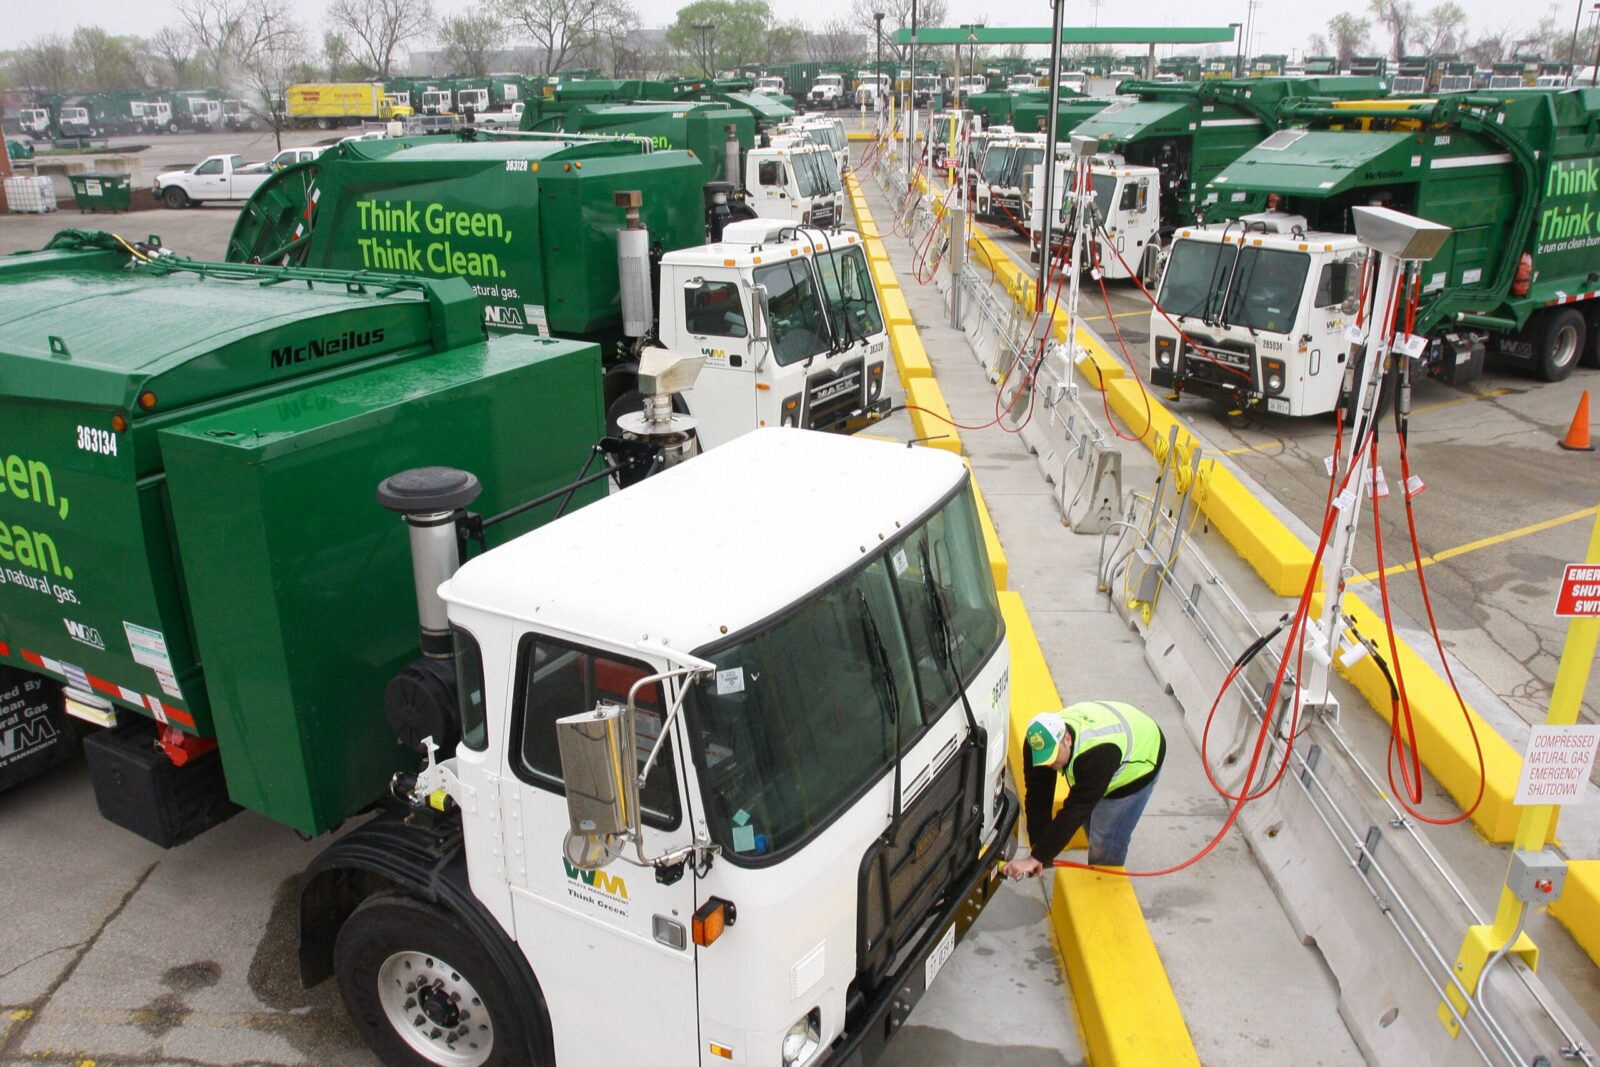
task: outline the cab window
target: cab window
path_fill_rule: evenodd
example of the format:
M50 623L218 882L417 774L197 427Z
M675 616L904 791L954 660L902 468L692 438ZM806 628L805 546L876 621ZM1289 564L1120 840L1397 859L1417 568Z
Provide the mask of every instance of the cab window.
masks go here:
M691 334L741 338L747 336L747 327L738 284L731 282L706 282L695 288L685 290L685 321L687 329Z
M786 184L783 164L779 161L764 161L759 164L758 181L761 186L775 186L780 187Z
M217 158L206 161L197 167L194 173L198 175L214 175L222 173L223 164L221 158Z
M625 705L632 684L654 672L639 661L532 633L523 638L519 648L511 745L513 771L520 780L563 796L564 791L555 720L593 709L600 700ZM669 829L679 822L680 810L673 748L669 738L639 795L641 813L647 825ZM636 697L638 737L637 769L641 769L663 725L664 705L660 682L643 687Z

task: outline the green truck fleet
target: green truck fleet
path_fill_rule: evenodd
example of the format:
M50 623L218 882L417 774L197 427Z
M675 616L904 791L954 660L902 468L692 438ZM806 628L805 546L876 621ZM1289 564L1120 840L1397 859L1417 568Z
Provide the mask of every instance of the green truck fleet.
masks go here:
M1211 178L1206 199L1219 211L1208 224L1178 230L1166 267L1159 302L1191 340L1181 339L1162 315L1152 316L1151 378L1157 384L1295 416L1333 410L1339 398L1362 253L1353 234L1352 207L1387 206L1451 227L1451 237L1422 270L1414 339L1406 345L1431 375L1452 381L1471 379L1493 355L1551 381L1563 379L1580 363L1600 365L1600 234L1596 230L1600 159L1591 134L1600 120L1600 93L1586 89L1515 89L1443 96L1435 100L1291 101L1280 112L1289 127L1276 132ZM1190 351L1191 341L1206 347L1212 359Z
M650 402L622 437L607 436L600 348L592 343L484 331L477 297L465 281L184 260L106 235L63 233L45 250L0 261L0 786L14 784L57 759L80 729L97 806L114 822L171 846L246 808L306 835L348 824L302 874L294 921L302 982L336 979L353 1023L386 1067L694 1062L723 1048L760 1067L815 1061L873 1063L994 892L1019 806L1004 784L1007 644L966 467L946 453L772 427L697 456L670 398L718 361L654 350L645 360ZM751 306L705 277L671 279L688 309L726 333L737 310L775 358L786 352L777 278L768 275L770 301ZM619 1022L596 1019L601 994L640 1005ZM764 259L744 234L706 255ZM827 735L796 728L819 706L833 709ZM798 289L786 247L768 253ZM631 799L604 815L599 789Z

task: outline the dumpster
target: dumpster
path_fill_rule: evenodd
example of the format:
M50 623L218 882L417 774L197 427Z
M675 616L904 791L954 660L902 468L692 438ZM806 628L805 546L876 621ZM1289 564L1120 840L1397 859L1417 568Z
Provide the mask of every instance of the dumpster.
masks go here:
M79 212L94 211L126 212L130 209L131 189L131 176L127 174L84 173L68 175Z
M6 144L7 155L12 159L32 159L35 154L32 144L19 140L7 139Z

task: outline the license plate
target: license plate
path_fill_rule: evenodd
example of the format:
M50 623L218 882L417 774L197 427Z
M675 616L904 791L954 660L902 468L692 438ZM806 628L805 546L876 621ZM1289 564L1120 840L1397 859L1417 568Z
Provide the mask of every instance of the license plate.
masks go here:
M952 922L925 962L925 989L931 988L936 976L953 953L955 946L955 926Z
M1269 413L1287 415L1290 411L1290 402L1286 399L1269 399L1267 405Z

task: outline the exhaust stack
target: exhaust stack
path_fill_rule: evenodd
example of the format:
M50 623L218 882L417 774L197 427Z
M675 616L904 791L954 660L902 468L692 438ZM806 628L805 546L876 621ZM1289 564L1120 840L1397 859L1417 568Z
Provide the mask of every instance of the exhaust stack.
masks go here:
M401 515L408 527L419 621L420 643L424 656L433 659L451 659L452 645L446 606L437 588L452 576L461 563L456 525L465 508L479 497L482 487L477 478L468 472L446 467L424 467L403 471L382 481L375 492L379 505Z
M653 301L649 249L649 231L643 225L640 214L642 195L636 190L615 192L615 204L626 211L626 225L618 234L618 262L623 332L628 338L639 339L649 335L653 322Z
M742 188L741 177L741 166L742 154L735 125L729 124L724 127L726 136L725 159L726 180L732 185L735 190Z

